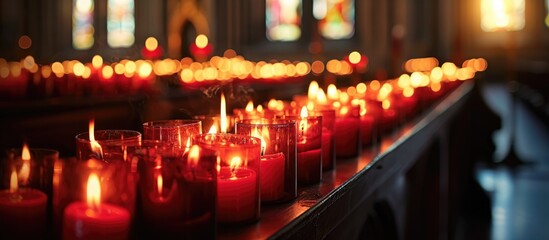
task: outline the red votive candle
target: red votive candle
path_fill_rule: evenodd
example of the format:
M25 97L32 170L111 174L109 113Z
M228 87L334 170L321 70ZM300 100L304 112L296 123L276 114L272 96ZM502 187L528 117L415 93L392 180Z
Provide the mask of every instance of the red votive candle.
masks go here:
M307 111L306 107L302 107L300 116L283 116L283 118L292 119L296 120L297 130L297 177L298 185L304 185L318 183L322 180L322 175L322 116L310 116Z
M336 155L339 158L345 158L356 157L360 152L360 118L359 114L360 108L359 106L354 106L344 105L338 110L335 122L335 133Z
M280 202L294 199L297 195L296 160L296 123L294 120L274 119L246 119L237 122L236 127L237 134L253 136L261 139L261 157L260 168L261 202Z
M322 170L325 171L334 169L336 162L335 163L336 158L335 153L336 153L335 134L335 121L336 117L335 110L331 109L321 109L317 110L314 110L314 114L322 116L322 126L323 124L322 133Z
M92 173L89 176L86 189L86 202L82 201L72 203L68 205L64 212L63 229L63 239L125 239L129 238L129 232L131 215L127 209L111 204L105 203L101 203L101 184L98 175Z
M138 221L137 234L146 238L210 239L215 239L216 233L216 187L217 183L216 156L214 151L203 149L196 145L190 146L188 150L182 150L179 146L157 141L144 141L143 146L136 151L134 157L138 157L140 177L139 185L141 205L138 209Z
M232 224L239 224L253 222L258 220L260 216L260 193L259 188L260 184L259 180L260 162L260 146L261 142L259 138L249 136L232 134L202 134L194 137L193 142L203 148L210 150L217 151L218 157L217 168L218 172L217 179L217 215L219 223Z
M0 191L0 231L3 237L10 239L44 238L45 237L47 209L47 195L38 190L29 188L25 189L18 189L17 184L17 175L14 170L10 182L15 181L15 186L7 190Z
M183 149L190 147L192 137L202 133L202 126L200 120L189 120L176 119L172 120L163 120L153 121L147 122L143 124L143 138L146 140L158 140L165 143L169 143L179 147Z

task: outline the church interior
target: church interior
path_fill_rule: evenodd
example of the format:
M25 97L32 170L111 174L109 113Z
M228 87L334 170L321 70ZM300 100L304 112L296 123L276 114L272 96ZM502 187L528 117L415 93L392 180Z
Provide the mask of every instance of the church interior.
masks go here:
M549 239L549 232L545 228L549 220L549 152L549 77L549 0L261 0L257 1L175 0L142 1L130 0L0 0L0 238L65 239L164 239L487 239L492 240ZM89 200L93 172L99 174L99 203ZM227 155L239 153L245 159L235 167ZM278 169L274 161L281 148L282 164ZM191 122L198 123L197 133L190 130ZM195 145L201 157L191 157ZM178 151L163 156L166 147ZM257 131L259 124L268 136Z

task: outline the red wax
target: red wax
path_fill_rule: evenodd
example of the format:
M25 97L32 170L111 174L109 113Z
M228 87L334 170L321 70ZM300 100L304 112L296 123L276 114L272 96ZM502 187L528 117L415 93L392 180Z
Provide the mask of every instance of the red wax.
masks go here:
M328 129L327 128L323 128L322 137L322 167L323 171L330 170L334 168L335 162L335 147L334 134Z
M336 156L345 158L350 157L356 157L359 153L359 149L360 119L357 117L337 117L335 124L335 136L336 152Z
M129 235L130 219L129 211L123 208L109 204L103 203L96 209L92 209L84 202L78 202L68 205L64 212L63 229L63 239L128 239Z
M363 146L371 144L374 137L374 131L373 133L374 128L375 120L373 116L369 115L364 115L360 117L360 129L361 141Z
M391 108L387 109L383 109L381 117L381 122L380 124L382 132L386 133L393 129L397 124L398 122L398 116L395 110Z
M259 217L259 199L255 196L258 196L257 176L256 172L250 169L239 167L233 173L229 167L221 167L219 172L218 181L218 220L221 222L231 223L242 222L250 220L255 220L258 215Z
M298 152L297 157L297 173L298 183L307 184L317 183L321 181L322 166L321 161L321 155L322 153L320 147L319 149L311 150L303 152Z
M261 201L275 201L281 199L284 195L284 179L285 158L284 154L280 152L281 153L271 154L265 155L261 157L260 167L260 171Z
M11 194L9 190L0 191L0 234L3 238L10 239L18 239L43 238L46 224L46 210L47 196L41 191L33 189L20 189L16 192Z

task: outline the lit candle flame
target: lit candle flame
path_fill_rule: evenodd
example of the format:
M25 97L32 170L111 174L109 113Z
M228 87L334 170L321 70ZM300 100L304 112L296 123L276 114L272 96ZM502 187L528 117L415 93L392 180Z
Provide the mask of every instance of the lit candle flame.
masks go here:
M319 84L315 81L314 80L309 84L308 93L308 99L311 100L315 100L316 98L317 93L319 89Z
M241 157L237 156L232 158L230 164L231 174L231 178L236 178L236 171L238 167L242 164L242 160Z
M257 105L256 110L256 111L260 113L263 112L263 108L262 105Z
M300 117L303 118L307 118L308 116L308 112L307 107L303 106L301 109L300 113Z
M99 143L95 140L94 131L94 119L90 119L89 124L89 138L92 152L95 154L97 154L100 159L103 159L103 155L102 148Z
M87 204L89 208L97 210L100 206L101 198L101 190L100 181L97 175L93 173L89 176L87 184Z
M390 108L391 104L391 102L387 99L386 99L382 101L382 108L386 110Z
M226 133L228 128L227 118L226 113L226 103L224 94L222 92L221 96L220 115L220 132L222 133Z
M328 100L327 102L327 97L324 91L322 90L324 89L319 89L319 91L317 93L316 98L316 102L320 104L327 104Z
M327 89L327 94L326 94L328 99L332 101L338 101L339 99L339 94L337 88L334 84L330 84Z
M214 123L210 128L208 132L208 134L216 134L217 132L217 128Z
M207 36L203 34L199 34L195 39L195 43L197 47L201 48L205 48L208 44L208 40Z
M10 193L14 193L17 192L18 188L18 181L17 172L14 170L13 170L10 177Z
M28 181L30 173L30 161L31 157L28 145L25 143L24 142L23 146L21 158L22 160L22 166L19 172L18 176L20 181L24 184L26 184Z
M163 186L163 179L162 174L158 174L157 177L157 191L158 195L162 196Z
M197 166L199 161L200 155L200 149L198 145L194 145L190 147L188 158L189 165L194 168L195 167Z
M253 102L251 99L246 106L245 109L246 112L253 112L254 108Z

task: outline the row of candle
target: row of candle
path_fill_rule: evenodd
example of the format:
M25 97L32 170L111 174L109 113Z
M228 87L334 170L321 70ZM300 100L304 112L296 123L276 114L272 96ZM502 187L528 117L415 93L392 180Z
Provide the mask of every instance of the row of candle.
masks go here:
M28 186L29 169L33 169L28 154L23 151L20 157L9 157L16 163L2 169L4 184L9 174L10 189L0 193L1 232L21 234L20 223L32 220L34 232L26 230L22 233L32 237L45 230L45 209L49 209L55 231L66 239L82 238L129 237L132 228L144 235L214 238L217 223L242 223L258 221L260 214L260 202L287 202L297 197L297 185L314 184L322 181L322 171L334 168L336 158L356 157L360 152L362 145L371 144L380 134L392 130L400 120L414 115L418 105L430 103L461 82L446 78L423 78L424 74L416 81L417 75L403 75L396 79L382 82L373 81L342 89L330 85L325 94L315 81L310 83L308 95L294 97L293 103L272 99L267 105L234 110L234 116L226 116L223 95L220 116L197 116L195 120L172 120L144 123L143 128L144 141L139 132L127 130L95 131L91 122L89 132L77 135L77 159L47 163L51 177L40 182L53 187L40 188L47 194L28 188L21 189L18 185ZM58 154L54 150L48 159L56 159ZM202 134L207 126L211 126L208 134ZM222 133L213 133L217 127Z

